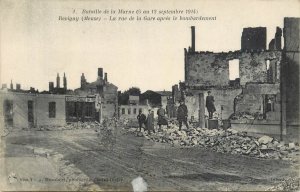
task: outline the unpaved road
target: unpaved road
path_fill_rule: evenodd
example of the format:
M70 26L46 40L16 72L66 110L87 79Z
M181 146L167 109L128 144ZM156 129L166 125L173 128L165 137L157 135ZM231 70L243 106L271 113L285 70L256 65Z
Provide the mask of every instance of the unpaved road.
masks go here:
M237 191L248 190L265 190L279 183L286 178L298 176L299 164L281 160L263 160L237 155L217 153L203 148L175 148L167 144L154 143L146 140L142 137L138 137L118 131L114 145L110 147L103 146L101 139L94 130L66 130L64 131L15 131L2 138L1 144L5 149L1 154L1 170L5 170L0 174L2 183L6 190L114 190L132 190L131 181L138 176L143 177L148 184L148 190L173 191L200 191L233 190Z

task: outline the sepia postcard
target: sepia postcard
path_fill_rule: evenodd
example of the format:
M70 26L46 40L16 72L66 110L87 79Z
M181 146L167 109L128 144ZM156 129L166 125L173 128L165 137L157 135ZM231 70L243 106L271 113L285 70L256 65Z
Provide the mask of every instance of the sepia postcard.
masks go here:
M299 105L300 27L300 0L167 0L163 1L135 0L0 0L0 191L132 191L136 192L157 191L300 191Z

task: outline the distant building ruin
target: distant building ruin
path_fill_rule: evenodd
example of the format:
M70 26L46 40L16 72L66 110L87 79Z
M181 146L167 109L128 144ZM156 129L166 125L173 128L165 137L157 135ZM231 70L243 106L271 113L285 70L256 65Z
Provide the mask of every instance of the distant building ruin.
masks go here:
M99 100L94 102L101 102L101 110L97 112L93 104L84 104L81 106L80 102L75 103L71 101L67 103L67 107L71 110L67 111L67 112L70 119L75 118L75 114L77 116L78 113L82 114L83 118L88 115L87 114L84 115L85 111L89 112L89 116L93 117L97 115L97 120L101 121L106 118L112 118L118 116L118 87L108 81L107 73L103 73L103 68L98 68L97 76L97 80L93 82L88 83L83 73L81 79L81 87L74 90L74 94L81 97L87 97L96 98L97 95L99 95ZM76 106L80 106L77 109Z
M65 74L64 72L63 81L63 87L60 86L60 78L59 73L57 73L56 82L56 87L54 87L54 82L49 82L49 88L48 93L53 94L66 94L68 93L67 90L68 92L67 87L67 79Z
M17 84L15 89L13 89L12 81L9 90L4 84L0 92L0 119L0 124L7 126L20 127L27 128L45 126L64 126L67 122L86 121L95 121L102 122L104 119L117 117L118 113L118 106L117 87L107 81L107 72L103 78L103 68L98 68L98 78L95 82L89 83L85 80L87 79L81 77L81 87L74 90L67 90L67 80L65 72L63 78L63 87L60 86L60 77L57 73L56 82L56 86L54 86L54 82L49 82L49 91L44 91L40 93L32 87L28 90L21 90L21 85Z

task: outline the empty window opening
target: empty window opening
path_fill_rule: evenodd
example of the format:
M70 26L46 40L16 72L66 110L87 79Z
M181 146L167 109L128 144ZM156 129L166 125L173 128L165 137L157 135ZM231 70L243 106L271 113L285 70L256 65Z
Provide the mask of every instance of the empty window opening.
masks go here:
M76 121L77 119L77 113L76 102L66 102L66 107L67 121Z
M270 63L272 62L270 60L266 60L266 72L267 76L266 78L268 79L266 79L268 83L272 83L276 77L276 70L275 68L276 66L274 62Z
M33 123L34 121L34 117L33 114L34 116L33 109L33 102L34 101L30 100L28 102L28 121L29 123Z
M54 102L49 102L49 118L55 118L56 116L56 103Z
M233 59L235 60L230 60L229 63L229 80L234 80L239 79L240 75L239 74L239 59Z
M270 60L266 60L266 70L269 70L270 68Z
M275 111L276 95L268 94L267 95L263 95L263 115L264 119L271 119L275 117L269 116L266 114L269 112L273 112Z
M85 103L86 107L86 112L85 110L86 114L85 112L85 118L89 118L93 117L94 113L93 115L94 103L90 102L86 102L88 103Z

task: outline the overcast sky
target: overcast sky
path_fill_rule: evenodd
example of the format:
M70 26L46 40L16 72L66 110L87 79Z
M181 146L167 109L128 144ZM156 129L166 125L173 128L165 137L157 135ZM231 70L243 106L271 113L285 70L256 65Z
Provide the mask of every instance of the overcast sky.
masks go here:
M80 86L80 77L83 72L89 82L96 80L98 67L103 67L108 74L108 80L118 86L121 91L133 86L139 87L144 91L149 89L156 90L170 90L172 85L184 80L184 49L191 45L190 25L194 25L196 29L196 51L232 51L240 49L240 40L243 27L254 27L263 26L267 27L267 35L268 43L274 36L276 26L283 27L283 17L299 17L299 1L274 1L268 0L260 1L182 1L134 1L34 1L11 1L1 0L1 31L0 41L1 83L9 84L11 79L16 83L21 83L23 89L32 86L40 90L48 90L48 81L54 81L59 71L61 77L65 71L68 81L68 88L74 89ZM126 21L76 22L58 21L59 16L81 16L82 9L106 9L151 10L198 9L198 16L217 16L217 21L168 21L162 22L154 21ZM75 15L72 13L74 8L76 11Z

